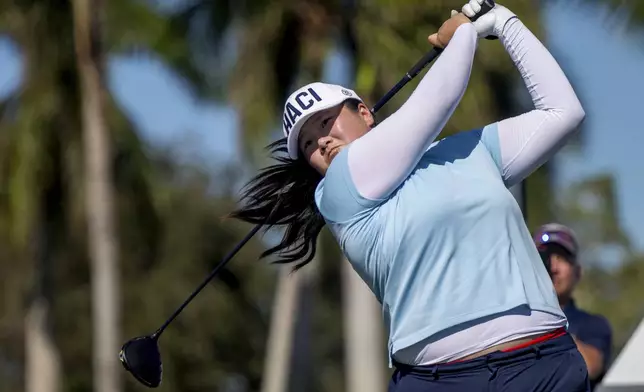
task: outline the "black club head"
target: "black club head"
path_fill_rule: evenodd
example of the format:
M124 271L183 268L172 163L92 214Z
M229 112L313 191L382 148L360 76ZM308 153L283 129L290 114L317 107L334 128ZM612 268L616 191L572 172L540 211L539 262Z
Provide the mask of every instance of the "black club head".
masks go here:
M150 388L155 388L160 385L162 377L162 363L157 338L150 336L133 338L124 344L119 354L119 358L125 369L131 373L139 382Z

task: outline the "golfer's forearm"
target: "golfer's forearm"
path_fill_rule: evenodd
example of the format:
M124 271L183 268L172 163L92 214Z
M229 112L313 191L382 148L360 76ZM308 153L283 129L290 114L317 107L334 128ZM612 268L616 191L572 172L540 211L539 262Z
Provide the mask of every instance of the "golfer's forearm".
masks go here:
M581 106L573 89L564 73L552 55L531 31L516 17L507 22L503 29L503 33L499 38L518 70L531 96L536 109L540 110L561 111L581 111Z
M398 187L416 165L423 154L438 135L453 113L464 93L469 79L477 43L477 32L471 23L460 25L449 44L422 80L406 102L394 113L373 129L352 144L349 150L348 163L352 179L358 191L363 197L374 200L382 199Z
M515 18L506 24L500 39L518 69L531 96L536 109L522 115L502 121L498 124L499 142L501 154L503 176L506 182L510 186L520 181L545 162L568 140L586 115L571 85L557 62L544 46L523 24L520 20Z

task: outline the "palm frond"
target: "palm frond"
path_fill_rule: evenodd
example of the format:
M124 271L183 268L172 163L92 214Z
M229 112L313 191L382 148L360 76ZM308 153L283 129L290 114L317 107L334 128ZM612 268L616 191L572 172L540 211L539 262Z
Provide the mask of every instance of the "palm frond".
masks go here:
M15 114L17 109L18 101L18 93L13 93L0 100L0 124L4 122L10 122L14 117L15 119Z
M107 3L106 41L108 50L114 54L120 54L132 56L157 56L174 72L185 82L187 88L198 97L202 97L207 94L207 83L194 55L193 49L187 39L190 33L190 16L198 11L198 6L191 7L171 16L164 15L150 5L139 1L121 0L113 0Z
M342 23L335 2L310 2L293 4L287 1L276 1L267 6L262 12L257 12L244 21L236 64L227 86L232 101L240 116L242 139L241 149L249 156L256 156L262 153L261 147L265 146L281 123L279 118L284 100L293 89L295 84L302 84L321 79L325 61L341 32L338 26Z
M16 11L16 8L12 1L8 0L0 0L0 37L2 37L11 34L15 30L15 26L19 23L19 15Z

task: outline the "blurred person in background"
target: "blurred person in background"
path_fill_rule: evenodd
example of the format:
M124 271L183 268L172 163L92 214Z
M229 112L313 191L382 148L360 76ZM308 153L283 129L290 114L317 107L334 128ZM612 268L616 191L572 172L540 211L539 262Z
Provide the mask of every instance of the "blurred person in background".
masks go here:
M579 249L579 243L573 231L566 226L556 223L550 223L542 226L535 232L534 237L535 243L550 274L558 297L559 303L567 318L569 323L568 331L573 337L587 365L592 388L598 384L605 373L611 353L612 337L612 330L605 317L587 312L577 307L573 298L573 293L582 276L582 269L578 259Z

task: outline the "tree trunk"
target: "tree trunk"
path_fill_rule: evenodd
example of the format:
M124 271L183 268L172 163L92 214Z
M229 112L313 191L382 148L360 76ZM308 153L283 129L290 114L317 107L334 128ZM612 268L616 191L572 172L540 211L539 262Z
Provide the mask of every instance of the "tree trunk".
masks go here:
M314 374L312 352L312 315L314 311L314 304L315 288L319 258L316 256L308 265L299 270L296 274L300 275L300 286L297 292L297 309L295 315L295 326L292 337L293 343L291 364L289 365L290 373L289 391L295 392L304 391L309 391L314 389Z
M350 265L347 259L343 259L342 266L344 295L343 296L345 332L345 342L347 386L346 392L360 392L364 391L377 392L384 392L388 384L384 372L386 358L383 354L385 344L381 313L381 307L368 287Z
M77 60L81 88L85 165L85 185L89 251L91 264L93 345L93 374L94 392L116 392L122 390L120 365L118 359L120 314L119 310L120 292L118 275L117 252L118 247L115 232L114 197L111 168L111 143L106 125L104 111L104 67L101 25L102 2L98 0L74 0L74 31Z
M312 378L310 363L310 337L313 287L318 259L317 256L311 263L295 273L291 274L291 266L281 267L274 304L265 360L264 373L262 379L262 392L281 392L310 390L310 382Z
M261 392L287 392L288 388L293 338L297 306L296 299L299 283L299 275L289 275L288 267L280 269L274 302L264 364Z
M35 231L36 237L31 239L30 252L35 264L35 275L34 294L29 306L25 321L25 355L26 359L25 374L25 392L59 392L61 388L61 361L59 352L54 341L51 322L51 312L53 296L52 289L52 252L48 229L41 223ZM37 220L42 222L42 215L37 213Z
M345 342L346 392L384 392L388 384L385 373L386 357L384 348L386 344L384 333L381 307L368 287L353 269L347 259L343 258L341 263L342 267L343 295L343 313ZM344 75L343 80L338 83L355 89L358 51L356 34L354 21L359 10L357 0L342 0L343 10L343 23L342 38L340 46L349 63Z
M57 348L54 343L51 332L49 328L50 308L48 301L42 297L39 297L30 305L26 319L25 330L26 368L25 392L57 392L61 390L61 368L59 354Z

